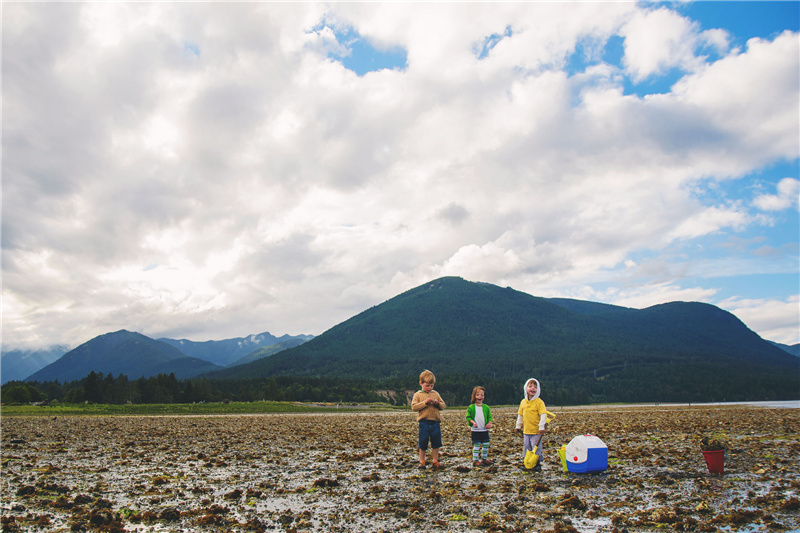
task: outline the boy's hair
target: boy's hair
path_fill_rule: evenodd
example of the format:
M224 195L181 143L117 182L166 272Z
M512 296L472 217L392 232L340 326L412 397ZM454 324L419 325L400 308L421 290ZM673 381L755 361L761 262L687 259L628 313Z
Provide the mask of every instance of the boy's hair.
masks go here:
M436 379L434 374L430 370L425 370L420 374L419 381L420 383L435 384Z
M474 404L476 399L476 395L478 391L483 391L485 395L485 391L484 387L480 386L475 386L472 392L471 399L471 403Z

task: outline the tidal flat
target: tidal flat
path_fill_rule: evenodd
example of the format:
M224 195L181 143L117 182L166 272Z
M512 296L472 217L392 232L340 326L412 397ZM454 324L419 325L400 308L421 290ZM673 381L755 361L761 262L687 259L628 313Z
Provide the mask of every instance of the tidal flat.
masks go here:
M522 470L522 437L514 432L516 408L492 408L495 426L491 433L490 466L472 467L470 439L462 408L443 411L442 469L418 468L416 416L410 411L333 411L329 413L214 416L8 416L2 417L2 479L0 495L2 531L305 532L403 532L407 531L494 532L784 531L800 531L800 409L767 408L747 405L550 408L557 416L546 433L543 473ZM556 450L581 434L598 435L609 447L609 467L598 474L564 473ZM724 438L728 443L724 474L709 473L700 450L700 438L711 435Z

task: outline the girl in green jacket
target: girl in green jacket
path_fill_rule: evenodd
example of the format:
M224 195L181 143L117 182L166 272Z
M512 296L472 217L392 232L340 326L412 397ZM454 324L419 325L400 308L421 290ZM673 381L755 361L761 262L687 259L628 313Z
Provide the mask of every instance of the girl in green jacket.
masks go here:
M473 446L473 466L484 466L492 464L492 460L488 459L489 440L489 431L492 427L492 418L490 408L483 403L485 396L485 390L482 386L477 386L472 390L471 405L467 408L466 419L471 428L471 438Z

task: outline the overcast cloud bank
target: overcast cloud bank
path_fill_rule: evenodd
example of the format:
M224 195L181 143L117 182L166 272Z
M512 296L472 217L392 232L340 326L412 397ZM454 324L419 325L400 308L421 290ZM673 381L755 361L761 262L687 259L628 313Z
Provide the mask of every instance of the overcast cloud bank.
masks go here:
M3 343L14 345L79 344L99 334L126 328L156 338L224 339L260 332L316 335L363 310L433 278L450 275L507 286L539 296L563 296L636 307L676 300L705 301L730 310L764 338L788 344L798 343L798 181L796 171L774 176L767 170L797 167L800 142L798 33L789 31L736 47L724 29L708 29L670 9L616 3L401 4L10 3L3 6ZM353 45L340 39L346 33L377 50L404 50L407 64L360 75L342 65ZM765 275L781 286L754 294ZM658 80L675 78L675 84L656 90ZM621 43L620 56L611 58L612 43Z

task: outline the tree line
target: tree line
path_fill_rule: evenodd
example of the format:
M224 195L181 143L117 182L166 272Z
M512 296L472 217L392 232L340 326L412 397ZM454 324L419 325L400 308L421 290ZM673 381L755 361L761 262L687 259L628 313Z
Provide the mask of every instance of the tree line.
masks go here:
M58 381L34 382L12 381L0 387L0 397L4 404L19 404L47 402L110 404L148 404L235 401L247 402L266 400L270 401L311 402L357 402L364 403L381 402L387 400L362 381L333 378L295 378L291 377L242 379L238 380L211 380L206 378L178 380L173 373L131 380L123 374L115 375L92 371L84 379L62 383Z
M516 379L475 374L437 374L436 389L449 405L469 405L472 388L477 385L485 386L487 405L515 405L522 399L522 387L528 377L536 377L542 385L542 399L549 405L581 405L597 403L753 401L798 399L797 375L779 370L755 372L746 365L737 365L721 370L720 365L711 363L688 363L684 361L678 364L624 365L614 369L600 368L593 371L571 372L567 369L538 368ZM130 380L127 376L90 372L84 379L62 383L58 381L34 382L12 381L0 387L0 398L4 404L47 402L114 404L187 403L234 401L246 402L266 400L272 401L346 403L390 403L406 405L408 392L418 389L418 374L381 380L319 376L279 376L233 379L194 378L179 380L172 373ZM383 395L377 391L394 391L394 396Z

